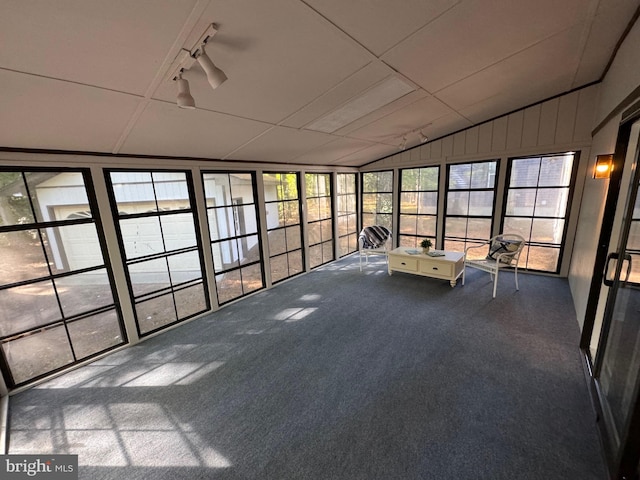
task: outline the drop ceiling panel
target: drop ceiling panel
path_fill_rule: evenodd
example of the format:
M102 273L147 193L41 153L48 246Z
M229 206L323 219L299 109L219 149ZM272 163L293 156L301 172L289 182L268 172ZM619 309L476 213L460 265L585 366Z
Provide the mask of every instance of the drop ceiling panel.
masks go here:
M130 93L143 94L153 79L159 66L179 33L196 0L138 0L134 1L30 0L26 1L2 1L0 20L0 66L4 68L87 84Z
M502 115L506 112L510 112L522 107L520 96L521 92L503 92L460 110L459 113L474 124L477 124L482 122ZM530 101L526 104L534 103Z
M527 92L521 97L517 95L499 95L486 101L461 110L461 114L476 124L494 118L498 115L491 113L496 112L513 111L519 112L521 98L526 98L528 105L533 105L539 99L535 92Z
M423 132L433 139L562 93L599 78L625 28L640 4L640 0L401 0L269 0L92 0L0 0L0 139L4 147L55 149L214 158L229 158L315 164L322 162L357 166L397 152L397 142L387 146L381 143L431 122ZM213 61L225 71L229 80L213 91L198 64L186 73L198 110L189 112L176 108L176 84L169 79L168 65L182 47L190 48L210 23L216 23L219 31L206 48ZM407 81L415 90L328 135L310 130L315 121L343 106L392 75ZM633 49L634 41L630 38L622 48ZM152 99L143 98L153 86Z
M461 0L434 0L426 2L422 0L404 0L400 3L386 0L306 0L307 3L374 53L380 55L428 23L459 2Z
M166 155L182 157L195 157L221 159L232 151L269 128L267 124L202 110L186 110L178 108L172 104L152 100L144 111L124 143L120 153L152 155Z
M13 72L0 69L0 145L8 147L87 151L96 152L110 152L114 146L140 101L139 97L72 83Z
M424 133L431 139L436 139L465 128L471 127L473 124L466 118L455 112L446 115L435 120L429 126L424 129ZM410 147L418 143L415 141L408 146Z
M350 132L349 136L367 140L391 143L398 145L403 135L422 126L425 126L425 132L428 124L448 114L452 113L452 110L437 99L430 97L425 97L396 111L357 130ZM418 138L418 131L412 134L414 140Z
M579 54L581 29L577 27L561 33L486 69L463 80L441 91L436 96L456 110L465 108L498 95L521 95L525 92L534 90L543 95L548 92L540 86L552 86L551 90L557 93L566 91L570 89L573 73L563 68L565 63ZM539 100L546 98L542 96Z
M322 133L299 130L286 127L274 127L246 144L226 157L230 159L249 160L256 160L274 162L288 162L311 150L327 143L331 141L333 137Z
M334 165L343 163L338 163L341 159L371 146L371 143L360 140L345 138L341 138L316 148L294 159L295 163L318 165Z
M336 165L345 166L353 166L358 167L370 162L390 155L398 152L397 148L392 146L376 144L341 158L335 162Z
M219 31L207 47L207 52L215 64L225 72L229 80L214 91L206 84L204 73L197 64L186 77L192 80L192 93L199 107L276 124L296 112L371 62L371 55L342 34L302 3L283 0L245 0L240 2L213 1L203 16L218 24ZM169 101L175 101L175 86L166 81L154 96Z
M593 22L590 28L588 37L573 84L574 88L600 79L608 62L612 52L635 11L640 5L639 0L601 0Z
M373 86L387 77L393 74L393 70L383 63L378 61L374 61L369 64L352 75L339 84L332 88L309 104L283 121L281 125L297 128L303 127L305 125L335 109L354 97Z
M371 113L336 131L335 133L339 135L348 136L353 132L382 118L406 107L427 96L427 94L424 90L420 89L406 95L391 103Z
M460 3L410 38L383 56L384 60L429 92L434 93L506 58L580 21L590 0L542 0L534 2L530 0L512 0L504 2L476 0Z
M324 116L305 126L307 130L319 131L327 133L332 133L343 128L368 115L377 111L416 90L416 87L411 83L406 81L401 77L393 75L355 97L348 102Z

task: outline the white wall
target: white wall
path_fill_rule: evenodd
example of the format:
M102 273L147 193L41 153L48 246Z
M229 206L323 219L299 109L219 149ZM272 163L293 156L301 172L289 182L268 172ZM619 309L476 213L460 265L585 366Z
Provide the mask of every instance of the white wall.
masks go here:
M588 160L587 173L584 183L584 189L576 232L572 259L568 276L577 317L581 330L584 321L600 232L609 180L593 179L591 174L595 164L595 156L600 154L613 153L618 127L616 122L610 122L594 139L592 143L592 154Z

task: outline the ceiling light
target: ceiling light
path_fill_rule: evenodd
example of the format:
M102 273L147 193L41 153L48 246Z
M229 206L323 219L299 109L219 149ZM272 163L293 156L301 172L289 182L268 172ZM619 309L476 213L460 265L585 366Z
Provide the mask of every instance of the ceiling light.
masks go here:
M403 136L402 141L399 147L399 149L403 151L404 150L406 149L406 143L407 141L406 136Z
M182 78L182 72L180 72L178 76L175 80L178 87L177 104L180 108L189 109L195 109L195 102L193 97L191 96L188 81Z
M207 55L204 49L204 43L196 54L196 59L206 73L209 83L213 89L215 89L228 79L223 71L214 65L214 64L211 60Z
M422 131L419 132L420 143L425 143L428 139L428 137L422 133Z
M177 105L182 108L191 109L195 109L195 102L190 92L188 81L182 78L182 74L192 68L196 61L200 64L206 74L211 87L215 89L228 78L223 71L215 66L204 50L204 46L214 37L217 32L216 24L210 24L191 49L181 48L171 65L167 79L177 83L178 90Z

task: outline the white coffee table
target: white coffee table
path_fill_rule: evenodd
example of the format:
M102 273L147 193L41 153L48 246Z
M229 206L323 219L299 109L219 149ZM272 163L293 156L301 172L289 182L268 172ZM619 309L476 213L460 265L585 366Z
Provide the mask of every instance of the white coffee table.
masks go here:
M446 280L450 280L451 287L455 287L458 278L462 275L464 264L464 254L460 252L444 251L440 250L445 256L430 256L422 253L421 249L417 248L399 247L389 252L388 257L388 272L390 276L395 271ZM409 251L417 251L421 253L414 254L406 253Z

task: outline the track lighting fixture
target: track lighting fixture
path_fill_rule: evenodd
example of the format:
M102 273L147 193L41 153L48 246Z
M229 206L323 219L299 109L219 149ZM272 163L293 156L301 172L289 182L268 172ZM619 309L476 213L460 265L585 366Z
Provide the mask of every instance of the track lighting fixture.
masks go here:
M398 148L401 152L407 148L407 142L409 141L413 142L412 138L417 134L419 138L420 143L422 144L426 143L429 139L422 131L432 123L427 124L423 126L406 132L402 135L402 140Z
M186 109L195 109L195 102L193 97L191 96L188 81L182 78L182 70L175 79L178 87L177 103L178 107Z
M214 90L227 80L226 74L220 69L216 67L205 51L205 45L214 37L217 32L216 24L210 24L191 49L181 48L178 54L172 64L169 71L168 79L176 82L178 89L177 104L180 108L191 109L195 109L195 102L190 92L188 81L182 77L183 73L190 69L197 61L206 74L209 83Z
M223 71L214 65L214 64L211 60L207 55L204 49L204 45L203 43L199 50L196 52L195 57L198 62L205 72L207 76L208 81L212 88L215 89L228 79Z

